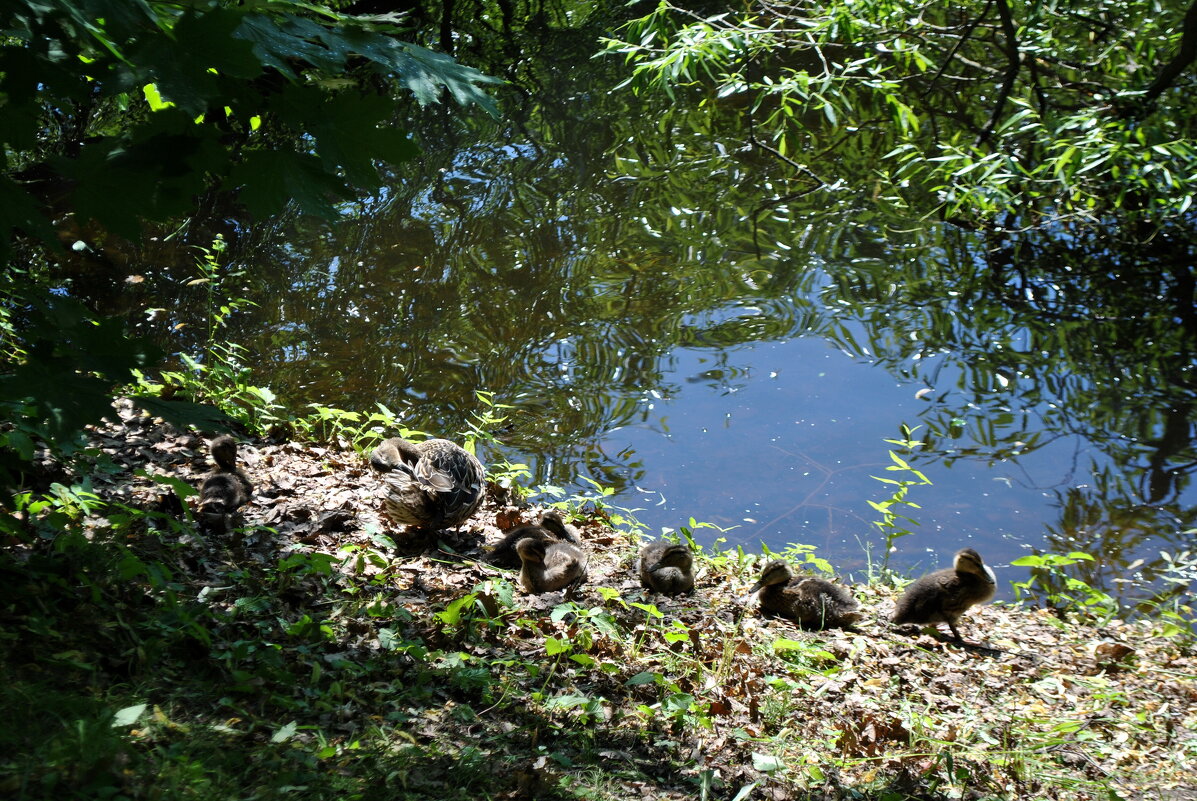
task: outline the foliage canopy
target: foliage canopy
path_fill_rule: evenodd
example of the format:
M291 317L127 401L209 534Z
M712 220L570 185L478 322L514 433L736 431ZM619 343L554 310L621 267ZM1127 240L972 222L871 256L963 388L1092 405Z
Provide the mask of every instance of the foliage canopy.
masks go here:
M34 438L60 444L108 405L111 387L158 358L151 345L125 340L115 322L94 321L80 302L43 287L40 266L54 261L63 248L102 249L113 236L136 240L146 222L181 227L200 209L230 199L254 216L272 215L290 204L301 212L335 219L337 200L351 197L350 187L369 190L381 185L377 165L409 160L418 150L405 132L394 125L396 92L407 92L423 105L444 96L497 113L483 86L496 81L445 56L398 38L403 31L394 15L354 16L295 0L244 3L216 0L182 3L118 0L15 0L0 16L0 141L4 144L0 186L0 258L4 259L3 340L11 366L0 373L5 418L19 422L15 430L0 436L3 453L28 458Z
M1185 9L1176 1L1106 0L1080 5L1062 0L970 0L928 3L893 0L757 3L749 11L703 17L666 2L625 29L621 39L607 41L608 51L624 55L633 68L633 85L671 92L696 85L711 92L711 105L742 104L752 109L755 143L789 163L796 171L795 193L848 184L874 193L878 200L921 213L933 208L946 219L972 224L1024 228L1066 217L1098 222L1113 213L1151 219L1188 212L1192 201L1189 178L1197 166L1192 140L1195 103L1189 66L1197 52L1197 5ZM829 154L857 166L836 177L822 172Z
M374 160L396 163L411 157L416 150L404 132L388 125L392 104L387 93L401 86L423 103L435 102L445 90L463 104L476 103L494 113L494 104L480 88L493 80L442 55L396 38L400 31L392 17L353 17L299 2L248 3L206 2L184 4L106 0L38 2L17 2L5 19L6 42L0 54L5 100L0 135L7 147L0 222L4 231L23 230L53 242L53 220L44 213L46 182L54 180L81 224L93 218L111 232L134 236L141 220L165 221L189 214L198 194L206 190L240 191L240 200L256 216L274 213L293 200L307 213L335 216L330 198L346 195L350 184L371 189L379 184Z

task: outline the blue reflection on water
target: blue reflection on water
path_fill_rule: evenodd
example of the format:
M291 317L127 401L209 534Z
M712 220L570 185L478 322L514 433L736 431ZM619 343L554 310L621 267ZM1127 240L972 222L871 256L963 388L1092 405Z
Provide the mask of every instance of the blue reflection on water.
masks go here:
M842 571L864 575L870 550L874 562L883 556L884 537L871 522L880 516L867 502L887 499L892 489L871 477L892 476L886 440L900 437L899 424L915 425L928 404L914 395L922 385L898 383L884 371L855 360L818 339L802 338L738 348L731 357L739 380L721 387L716 377L709 388L690 384L672 397L646 400L652 406L645 423L615 430L603 439L605 452L635 451L645 470L638 491L624 492L616 501L639 510L636 515L654 535L686 525L689 517L727 528L727 541L755 551L762 543L777 551L794 542L814 545ZM1006 598L1010 598L1009 580L1025 578L1025 570L1003 566L1042 542L1046 526L1059 518L1050 488L1069 482L1081 443L1062 439L1024 458L1021 464L999 463L993 466L961 459L950 466L936 460L918 465L934 484L912 488L908 498L922 508L907 511L921 525L909 527L915 532L898 540L890 566L912 574L949 565L954 551L967 545L977 548L1001 573ZM700 376L711 369L710 351L676 350L676 378ZM720 535L701 528L695 538L708 544Z

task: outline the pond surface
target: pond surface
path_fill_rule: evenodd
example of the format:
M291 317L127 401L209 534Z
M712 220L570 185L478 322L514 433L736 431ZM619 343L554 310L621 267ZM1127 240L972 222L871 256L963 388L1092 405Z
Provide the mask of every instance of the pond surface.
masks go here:
M414 428L453 437L482 408L473 393L484 389L512 408L498 434L508 460L528 463L535 482L590 492L581 475L617 490L610 503L632 509L653 535L697 520L721 527L696 529L696 540L780 549L793 542L811 544L842 571L860 573L885 550L870 502L886 499L890 443L907 423L927 445L911 458L933 483L911 489L915 533L898 541L891 566L913 571L944 566L957 548L971 544L998 568L1004 589L1027 574L1007 564L1030 549L1093 551L1101 560L1080 574L1119 593L1132 561L1192 546L1193 535L1189 383L1169 378L1192 370L1191 351L1142 328L1153 316L1136 311L1052 317L1044 308L1085 308L1111 302L1023 266L1109 258L1111 273L1124 257L1113 242L1081 247L1065 230L998 242L942 224L894 218L865 195L831 189L776 202L794 189L779 162L747 148L740 111L699 109L696 100L641 99L615 87L624 76L616 59L592 60L598 31L581 28L542 36L504 99L504 118L494 124L454 110L424 110L411 125L425 154L396 173L387 190L345 206L336 226L292 219L238 229L233 258L253 279L243 291L261 306L237 317L235 334L254 353L255 380L271 385L289 404L319 403L367 412L382 402ZM1161 331L1179 328L1160 304ZM1143 384L1157 394L1135 402Z

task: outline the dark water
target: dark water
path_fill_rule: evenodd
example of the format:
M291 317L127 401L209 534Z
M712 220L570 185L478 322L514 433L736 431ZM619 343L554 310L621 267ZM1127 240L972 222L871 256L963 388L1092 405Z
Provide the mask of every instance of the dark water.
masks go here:
M497 433L508 459L528 463L536 482L589 492L581 474L618 490L609 502L633 509L652 535L696 519L725 529L698 528L696 539L779 549L794 541L813 545L843 571L861 571L885 549L869 502L885 499L889 443L907 423L928 443L912 458L933 484L911 489L916 534L899 540L891 564L910 571L945 565L958 547L975 546L1007 581L1027 575L1005 564L1032 549L1092 551L1101 561L1079 575L1121 594L1133 559L1150 566L1193 544L1192 353L1181 278L1192 263L1192 240L1179 233L1150 245L1063 229L1000 239L890 214L866 192L832 188L777 203L800 188L777 161L748 149L740 110L707 111L691 100L641 99L613 88L624 76L616 59L592 61L596 32L583 28L542 35L504 99L504 118L495 124L455 110L424 109L411 124L425 154L396 172L386 190L346 206L336 225L292 219L229 228L234 268L247 273L224 287L261 305L234 318L232 333L251 350L256 376L294 406L314 402L365 411L382 402L414 427L448 436L464 430L484 389L512 408ZM199 325L203 307L181 287L186 268L159 271L143 292L182 298L184 311L148 326Z

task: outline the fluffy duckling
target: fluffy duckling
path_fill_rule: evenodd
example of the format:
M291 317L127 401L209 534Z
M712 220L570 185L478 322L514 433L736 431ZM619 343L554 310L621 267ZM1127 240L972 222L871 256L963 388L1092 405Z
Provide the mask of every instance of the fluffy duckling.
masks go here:
M580 545L581 539L576 528L568 523L557 509L547 509L541 514L540 525L553 534L560 540Z
M796 576L786 562L778 560L766 564L759 579L749 593L760 591L759 602L761 610L780 615L794 620L803 626L818 629L837 626L848 626L862 619L864 614L859 611L859 605L849 591L827 580L801 575Z
M456 444L444 439L430 439L417 444L396 436L383 442L370 455L370 465L384 474L384 508L391 519L400 524L433 530L456 526L472 515L482 501L485 485L485 470L477 458Z
M970 606L987 602L996 594L996 578L991 569L983 563L981 556L971 548L965 548L955 554L953 567L933 572L918 579L908 586L897 604L892 620L896 624L930 624L947 623L956 641L963 641L955 623Z
M690 592L694 587L693 557L688 545L671 543L666 541L658 541L645 545L640 554L639 574L642 586L658 593L671 596Z
M489 563L498 567L509 568L518 568L522 566L522 562L516 549L516 544L525 539L531 539L548 543L557 542L557 537L537 522L521 525L507 531L503 539L491 550L487 559Z
M526 593L535 594L553 591L568 587L571 591L584 582L587 576L588 557L583 550L569 543L549 541L526 537L516 543L515 548L522 562L522 566L519 578L520 586Z
M245 471L237 465L237 445L232 436L226 434L216 437L210 444L210 453L217 467L203 479L200 488L199 513L202 521L211 528L219 528L226 532L232 528L232 517L240 507L248 503L253 491L253 485Z
M522 562L516 550L516 546L520 540L528 538L548 543L559 542L567 542L580 546L581 541L575 528L567 524L558 512L550 509L543 512L538 522L520 525L506 532L503 540L491 550L488 561L497 567L516 568L521 567Z

